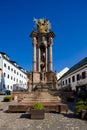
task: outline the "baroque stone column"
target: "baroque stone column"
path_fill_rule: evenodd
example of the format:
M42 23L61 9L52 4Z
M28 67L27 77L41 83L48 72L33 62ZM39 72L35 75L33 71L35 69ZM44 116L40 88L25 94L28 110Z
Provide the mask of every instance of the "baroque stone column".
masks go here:
M33 39L33 47L34 45L33 54L33 72L37 71L36 70L36 46L37 42L35 36Z
M40 56L41 58L40 53L40 47L38 45L38 70L40 73Z
M47 47L46 45L45 53L45 57L46 57L45 61L46 73L48 70L48 52Z
M50 38L50 44L49 49L50 53L49 62L50 63L49 66L49 71L52 71L52 46L53 42L52 44L52 38Z

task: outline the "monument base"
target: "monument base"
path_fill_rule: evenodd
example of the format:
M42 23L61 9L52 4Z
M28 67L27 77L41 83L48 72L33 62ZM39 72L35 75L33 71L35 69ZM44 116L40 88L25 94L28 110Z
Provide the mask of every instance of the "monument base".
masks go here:
M57 83L57 80L54 72L30 72L29 74L28 72L28 76L29 82L28 80L29 83L28 84L29 92L38 88L42 88L43 86L47 88L48 90L51 89L53 89L51 90L58 88L56 87Z
M50 94L50 91L54 89L56 84L56 83L53 76L55 75L53 75L54 73L52 72L47 72L49 73L44 73L45 77L46 78L39 76L42 74L40 73L32 73L32 77L33 79L31 83L32 89L33 90L29 93L23 96L23 93L22 94L22 95L20 94L19 94L18 98L18 102L14 104L9 105L9 111L12 112L19 112L23 111L23 112L28 110L37 102L41 102L45 108L45 111L52 111L59 112L59 108L58 105L61 101L61 98L58 96L54 96ZM39 78L40 80L40 78L42 79L38 82L35 82L38 81ZM38 75L37 77L34 75ZM17 97L17 92L16 95ZM20 96L20 95L21 95L21 98Z
M10 104L9 107L9 111L12 112L25 112L29 111L32 106L37 102L41 102L43 105L45 109L45 112L51 112L49 111L54 112L52 111L57 112L59 112L59 105L61 101L60 97L51 95L48 91L36 91L34 92L33 92L26 96L22 101L14 103L15 104Z

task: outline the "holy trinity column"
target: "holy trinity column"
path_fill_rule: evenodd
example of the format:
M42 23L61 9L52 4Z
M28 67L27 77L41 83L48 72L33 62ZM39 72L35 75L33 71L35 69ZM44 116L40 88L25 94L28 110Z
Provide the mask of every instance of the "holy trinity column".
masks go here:
M43 82L43 83L52 82L53 82L53 70L52 55L53 37L54 39L55 35L51 30L51 26L49 20L45 19L34 19L35 23L35 27L31 34L30 35L31 39L32 37L33 53L33 64L32 77L31 75L32 79L32 83L35 84Z

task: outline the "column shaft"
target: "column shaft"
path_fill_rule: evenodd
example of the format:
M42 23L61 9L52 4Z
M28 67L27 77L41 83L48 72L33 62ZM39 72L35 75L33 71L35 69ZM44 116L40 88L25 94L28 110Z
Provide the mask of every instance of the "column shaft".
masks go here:
M45 54L46 60L45 58L46 62L45 60L45 65L46 69L45 67L47 73L48 69L48 53L47 48L46 46Z
M36 69L36 45L34 43L34 47L33 58L33 70L35 73Z
M49 62L50 64L50 68L49 68L51 72L52 70L52 43L49 48L50 52Z
M38 70L40 73L40 48L38 46Z
M35 73L36 69L36 54L37 56L36 51L36 46L37 42L36 37L33 37L33 70Z

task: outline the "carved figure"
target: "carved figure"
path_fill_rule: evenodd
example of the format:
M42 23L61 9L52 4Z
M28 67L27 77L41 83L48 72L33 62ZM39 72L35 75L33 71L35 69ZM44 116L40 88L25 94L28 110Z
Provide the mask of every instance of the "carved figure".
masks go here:
M45 19L34 19L34 20L36 23L36 30L41 33L45 33L49 32L51 28L49 20Z

